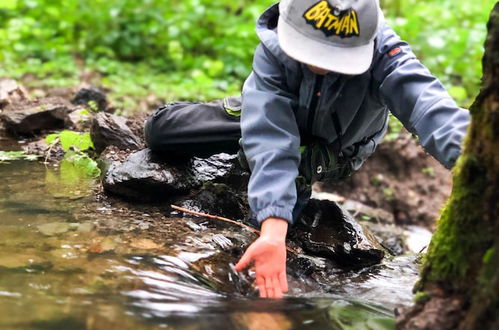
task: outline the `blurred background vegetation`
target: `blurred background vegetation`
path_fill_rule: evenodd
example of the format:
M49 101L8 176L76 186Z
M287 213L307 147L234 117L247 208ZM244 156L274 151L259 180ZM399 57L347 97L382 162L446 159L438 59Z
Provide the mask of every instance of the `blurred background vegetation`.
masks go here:
M255 22L260 13L274 1L268 0L141 0L0 0L0 77L16 78L41 96L49 88L75 86L83 82L95 84L106 89L111 100L124 114L151 109L151 105L175 99L206 100L239 93L242 83L251 70L252 53L258 41L254 32ZM487 17L496 0L381 0L388 23L411 44L416 54L445 85L460 105L467 107L478 92Z

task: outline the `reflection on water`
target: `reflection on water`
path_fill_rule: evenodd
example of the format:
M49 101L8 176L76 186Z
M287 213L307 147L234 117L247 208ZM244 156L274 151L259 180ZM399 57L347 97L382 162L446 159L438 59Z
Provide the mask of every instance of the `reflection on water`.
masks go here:
M214 253L208 248L179 251L178 246L143 237L148 228L147 213L135 217L144 232L128 231L103 231L98 229L96 220L121 221L128 215L118 216L122 211L95 199L96 182L72 175L67 169L47 167L39 163L14 162L0 165L0 305L0 328L33 329L267 329L380 329L393 328L393 307L411 301L410 290L417 275L412 257L402 257L362 271L339 274L326 291L292 292L296 297L278 301L251 299L242 291L230 292L212 274L215 270L209 265L205 265L202 271L192 264ZM215 233L212 238L217 245L227 247L231 241L221 235ZM238 281L245 282L235 272L227 275L238 289Z

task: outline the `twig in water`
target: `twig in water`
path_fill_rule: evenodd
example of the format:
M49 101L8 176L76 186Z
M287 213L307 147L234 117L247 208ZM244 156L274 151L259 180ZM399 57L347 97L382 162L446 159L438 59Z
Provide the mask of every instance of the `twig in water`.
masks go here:
M194 211L174 205L170 205L173 209L186 213L192 214L197 216L210 218L231 223L247 229L254 232L260 235L260 231L254 228L238 222L227 218L222 217L204 213Z
M173 209L186 213L196 215L201 217L205 217L222 221L234 224L241 227L245 228L257 234L260 234L260 231L254 228L233 220L226 218L214 215L194 211L174 205L170 205ZM297 256L301 254L297 252L297 251L287 246L286 247L287 251Z

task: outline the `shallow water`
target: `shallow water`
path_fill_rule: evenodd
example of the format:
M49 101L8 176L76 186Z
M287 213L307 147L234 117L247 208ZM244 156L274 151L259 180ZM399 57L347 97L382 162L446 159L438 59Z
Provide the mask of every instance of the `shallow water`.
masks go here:
M115 231L99 227L99 221L116 221L125 226L130 216L120 207L96 198L97 182L81 178L66 165L47 167L43 164L18 161L0 165L0 290L0 329L9 329L215 329L393 329L393 308L410 303L412 296L410 292L417 276L414 257L399 257L367 269L336 274L332 281L309 291L295 279L290 281L290 297L279 301L261 300L251 297L243 291L228 292L205 266L203 272L194 266L194 262L210 254L210 250L189 249L185 242L177 242L184 247L181 253L174 245L163 244L146 236L151 225L147 214L134 215L135 225L129 230ZM227 275L234 283L240 280L235 272Z

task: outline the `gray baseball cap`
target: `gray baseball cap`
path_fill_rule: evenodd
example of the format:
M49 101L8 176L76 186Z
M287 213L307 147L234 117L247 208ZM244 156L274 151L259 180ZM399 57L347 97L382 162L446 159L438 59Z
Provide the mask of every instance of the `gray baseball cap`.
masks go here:
M384 21L384 17L379 5L379 0L282 0L279 5L280 14L278 24L278 33L279 43L284 52L298 61L331 71L346 74L360 74L368 70L372 62L374 47L374 40L380 27Z

